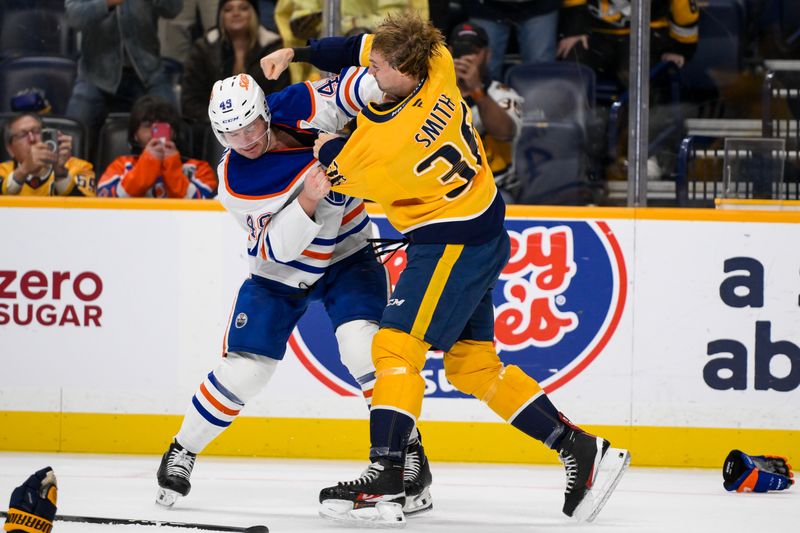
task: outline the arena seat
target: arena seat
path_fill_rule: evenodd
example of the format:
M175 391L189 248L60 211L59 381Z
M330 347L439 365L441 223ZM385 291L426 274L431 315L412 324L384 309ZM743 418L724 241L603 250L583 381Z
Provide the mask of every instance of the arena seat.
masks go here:
M6 58L36 55L41 56L56 56L75 57L77 50L75 33L67 26L64 16L62 1L60 10L49 8L35 8L31 6L24 9L10 9L6 6L0 14L0 57Z
M581 126L576 123L564 123L537 122L524 124L520 137L516 145L514 159L515 171L520 181L520 187L515 196L515 203L526 204L567 205L585 205L591 202L592 193L587 175L587 161L585 135Z
M523 120L528 121L542 120L559 122L570 121L585 125L588 119L587 114L595 106L595 73L588 67L574 62L547 62L535 64L515 66L509 69L506 78L506 83L518 92L525 100L523 107Z
M72 91L77 72L77 66L74 60L62 57L34 56L36 57L23 57L7 60L0 64L0 112L11 110L10 103L12 98L17 92L30 88L39 88L43 90L52 107L52 113L58 115L64 114Z
M99 133L95 161L95 167L98 179L115 158L119 156L131 153L131 149L128 139L128 133L129 113L110 113L107 117Z

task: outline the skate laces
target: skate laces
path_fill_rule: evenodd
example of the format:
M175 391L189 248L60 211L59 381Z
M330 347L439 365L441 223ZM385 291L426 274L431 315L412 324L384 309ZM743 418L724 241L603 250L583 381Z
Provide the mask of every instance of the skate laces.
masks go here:
M418 477L421 470L422 463L419 452L415 451L407 451L404 467L404 482L408 483L413 481Z
M566 492L571 493L574 487L578 473L578 467L576 458L571 454L559 453L559 459L565 466L567 480L566 481Z
M379 462L373 462L363 471L360 477L354 480L342 482L338 482L339 486L348 487L370 483L376 480L384 469L384 468Z
M194 454L185 449L179 449L176 447L171 450L168 457L167 466L167 471L169 475L175 475L188 480L191 474L196 457Z

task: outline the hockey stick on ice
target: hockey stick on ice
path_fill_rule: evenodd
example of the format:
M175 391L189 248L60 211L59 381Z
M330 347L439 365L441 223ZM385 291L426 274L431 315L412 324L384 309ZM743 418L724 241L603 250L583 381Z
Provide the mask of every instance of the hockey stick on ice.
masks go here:
M96 517L62 515L55 515L55 521L90 523L95 524L133 525L161 527L184 528L189 528L212 531L248 533L269 533L269 529L265 526L238 527L203 524L137 519L127 519ZM0 518L6 518L8 513L0 511Z

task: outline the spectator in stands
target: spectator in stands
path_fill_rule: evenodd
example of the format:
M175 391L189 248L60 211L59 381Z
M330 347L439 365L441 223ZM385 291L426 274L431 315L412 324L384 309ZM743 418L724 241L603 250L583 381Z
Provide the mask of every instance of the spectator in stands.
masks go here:
M510 33L512 26L516 29L517 41L523 64L529 64L555 60L559 9L563 0L466 0L465 9L470 16L469 22L484 28L488 34L491 56L489 71L492 79L503 80L503 65Z
M189 56L193 39L192 30L199 21L201 25L203 33L207 32L217 24L217 11L219 0L183 0L183 6L179 13L173 18L161 18L158 22L158 33L162 57L169 58L182 65L186 62Z
M631 6L629 1L625 0L610 4L605 0L564 0L564 7L561 12L561 32L563 36L558 43L557 54L558 58L572 58L593 68L598 75L607 79L616 79L626 86L628 81L628 72ZM699 13L695 0L651 0L651 62L668 61L680 68L693 56L698 40L698 27Z
M260 58L284 46L280 36L260 26L256 0L222 0L219 5L218 26L196 41L185 67L182 88L182 111L183 117L204 123L208 123L208 104L211 91L215 81L242 73L250 74L258 83L266 94L282 89L289 84L289 76L286 72L277 80L267 80L264 76L259 64Z
M175 143L176 135L181 121L176 109L169 101L150 96L145 96L136 102L131 113L129 125L129 140L134 153L117 157L104 172L98 184L98 195L108 197L139 197L199 199L212 197L216 194L217 180L215 173L206 161L182 157Z
M322 32L322 10L323 0L277 0L274 15L276 24L286 47L305 47L307 39L320 37ZM428 0L341 0L341 22L340 35L348 34L357 29L372 29L387 14L411 8L420 13L423 18L428 17ZM293 62L289 68L292 83L300 83L306 80L315 80L320 78L320 73L308 63Z
M67 24L83 33L78 75L65 115L82 121L92 133L98 131L109 109L116 111L129 111L133 102L140 96L147 94L158 96L174 102L176 97L162 65L157 34L157 17L172 18L180 12L183 0L65 0Z
M495 181L506 201L510 203L516 188L516 182L513 170L512 147L522 127L522 97L513 89L490 78L488 66L491 58L487 33L482 27L468 22L455 27L451 35L449 47L453 55L458 84L462 96L472 109L473 125L482 139L489 165L493 172Z
M95 174L90 163L72 156L72 138L60 132L55 132L55 139L43 141L42 137L43 127L42 119L34 113L22 113L9 119L4 129L5 150L12 156L11 160L0 163L0 189L4 195L44 196L95 195Z

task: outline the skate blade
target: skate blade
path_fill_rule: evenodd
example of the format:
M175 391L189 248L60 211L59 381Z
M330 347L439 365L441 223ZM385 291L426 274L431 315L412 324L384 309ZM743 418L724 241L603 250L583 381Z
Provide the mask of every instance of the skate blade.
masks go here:
M176 502L181 495L181 494L177 492L170 489L160 488L157 495L156 503L164 507L171 508Z
M630 453L626 449L609 448L599 465L598 470L593 488L587 493L582 501L576 508L573 517L580 522L592 522L602 509L618 484L631 461Z
M403 511L406 516L415 516L431 510L433 506L432 499L428 488L424 488L417 496L406 496L406 502L403 507Z
M348 500L325 500L320 504L319 515L324 518L335 521L363 527L376 528L405 528L406 522L400 503L380 502L373 507L367 507L353 510L353 502Z

